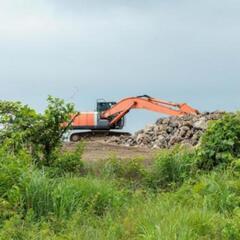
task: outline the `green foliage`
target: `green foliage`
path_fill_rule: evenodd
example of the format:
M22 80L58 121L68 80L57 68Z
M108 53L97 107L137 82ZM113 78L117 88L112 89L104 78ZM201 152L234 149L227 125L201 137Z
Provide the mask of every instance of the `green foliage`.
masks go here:
M209 170L221 164L227 164L235 158L240 157L240 114L239 113L235 114L226 114L222 119L212 122L203 136L201 140L201 144L198 153L199 157L198 166L203 169L207 169Z
M174 192L163 193L142 198L138 198L133 201L134 206L130 207L124 218L123 224L126 234L125 239L162 239L162 235L166 239L240 239L240 230L239 232L240 223L239 198L240 200L239 183L238 178L233 176L230 172L219 171L208 175L200 176L198 180L193 184L185 183L181 188Z
M100 176L111 179L116 179L120 182L126 186L132 188L130 189L135 189L141 187L145 184L145 179L147 171L146 170L143 161L145 159L139 158L125 159L123 160L118 158L114 156L112 156L112 157L103 162L99 165L98 163L97 165L98 171ZM100 167L100 172L99 170Z
M16 214L5 222L1 230L0 231L0 239L7 240L30 240L34 239L39 240L48 240L57 239L55 233L50 228L48 223L46 222L42 222L35 224L34 225L30 217L30 219L23 219L21 215Z
M127 239L144 239L163 239L173 239L218 239L222 235L218 233L221 229L221 223L223 219L217 212L207 211L196 206L192 207L187 206L183 201L179 202L174 193L170 194L163 194L155 198L149 199L144 202L138 204L133 210L128 212L128 218L124 225L128 230L129 237ZM187 196L191 199L191 194Z
M52 207L46 218L30 216L37 210L32 211L28 210L28 213L24 219L16 215L5 222L0 232L1 239L23 239L23 235L27 239L126 239L162 239L162 235L166 239L240 239L240 223L239 198L240 196L238 178L228 172L219 171L211 174L201 176L192 184L188 183L183 185L178 190L154 195L150 194L140 194L137 192L133 193L132 198L128 197L126 201L121 192L108 182L102 180L90 178L68 178L54 183L55 185L52 195ZM39 209L46 207L40 199L34 199ZM34 206L35 202L29 205ZM40 194L35 195L40 198Z
M53 160L53 154L56 150L61 144L61 139L64 132L63 124L70 120L70 114L74 112L74 108L72 104L65 104L64 100L63 100L49 96L48 99L48 106L44 113L40 116L39 120L34 123L33 129L31 133L31 140L34 146L39 146L42 150L45 157L45 162L43 163L49 167Z
M217 171L210 174L199 177L201 178L193 185L193 192L198 194L198 198L200 196L205 199L204 203L204 207L210 210L214 210L221 213L227 214L231 214L240 207L240 185L238 181L232 175L231 171L227 171L226 173L222 172L220 175Z
M18 102L0 101L0 124L4 125L0 132L1 143L8 144L8 151L17 152L24 148L28 149L35 159L36 163L49 166L53 160L53 154L60 145L63 132L63 123L69 121L70 115L74 109L72 104L65 104L63 100L57 98L49 97L48 100L48 106L43 114L38 114L31 108Z
M4 221L8 220L8 219L16 214L16 209L20 208L20 191L22 184L28 182L31 170L31 158L25 151L21 151L16 155L7 151L6 146L3 146L0 150L0 227Z
M21 201L22 201L21 205L23 206L23 210L24 210L23 214L26 215L29 210L32 210L34 214L37 218L40 218L41 216L45 216L52 212L53 212L53 203L52 194L56 186L56 180L51 179L47 178L45 174L38 171L35 171L32 173L31 180L23 187L22 192Z
M103 170L103 174L110 177L123 178L129 180L134 180L142 178L145 174L145 172L143 164L143 159L139 158L135 158L131 159L123 160L114 156L110 158L104 163Z
M124 201L124 193L118 190L114 184L110 182L102 180L98 180L91 178L69 178L61 182L55 190L54 193L55 210L58 216L68 216L73 213L77 206L83 211L87 210L97 215L102 215L108 210L112 208L116 208L117 209L123 205Z
M1 227L4 223L6 221L12 217L16 214L14 210L14 208L10 202L3 198L0 198L0 229Z
M163 150L159 152L153 165L151 170L149 172L147 181L149 186L156 189L164 189L173 187L178 186L190 177L195 169L195 154L196 156L195 150L190 148L184 147L181 150L178 146L174 148L169 150Z
M1 144L8 144L8 151L15 152L22 150L23 146L29 147L29 138L30 132L33 126L32 125L34 121L38 116L34 110L30 108L26 105L23 105L19 102L0 101L0 123L2 127L0 131L0 140Z
M0 197L2 197L8 199L10 191L11 193L12 189L14 189L18 188L22 181L23 181L27 178L27 174L31 171L31 158L26 152L22 151L18 153L18 155L11 154L7 153L4 149L0 149Z
M34 172L29 183L25 186L22 196L22 204L25 210L25 214L31 209L38 220L43 216L48 216L53 215L59 218L69 218L77 209L81 209L83 211L90 211L95 214L102 215L108 209L112 207L116 208L122 205L124 200L123 195L112 183L106 181L89 178L65 178L56 180L48 178L44 173Z
M240 171L240 114L226 114L224 118L212 123L202 138L201 143L197 148L177 147L173 149L160 151L152 163L147 162L142 159L134 159L122 160L112 157L106 161L87 163L83 164L82 159L84 144L80 143L74 151L70 152L60 149L64 122L68 121L69 115L73 109L72 105L66 105L62 100L49 97L47 110L43 114L39 114L18 102L0 102L0 124L4 124L0 132L0 239L8 240L37 240L94 239L98 240L133 239L210 239L240 239L240 185L239 181Z
M76 173L80 174L84 172L84 165L82 161L82 155L84 150L85 144L82 142L78 144L74 150L75 151L61 151L56 155L58 156L55 160L52 165L54 169L52 170L56 173L55 174L59 176L64 175L67 173Z

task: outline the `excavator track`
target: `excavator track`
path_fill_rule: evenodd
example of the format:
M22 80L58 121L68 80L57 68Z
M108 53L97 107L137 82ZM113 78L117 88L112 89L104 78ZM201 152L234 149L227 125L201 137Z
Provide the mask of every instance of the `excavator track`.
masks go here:
M105 139L109 138L113 136L117 136L118 137L123 135L126 136L130 136L131 134L127 132L108 131L102 131L97 130L99 131L89 131L73 133L71 134L70 139L69 137L70 142L78 142L82 140L86 140L90 141L94 139L94 140L99 139Z

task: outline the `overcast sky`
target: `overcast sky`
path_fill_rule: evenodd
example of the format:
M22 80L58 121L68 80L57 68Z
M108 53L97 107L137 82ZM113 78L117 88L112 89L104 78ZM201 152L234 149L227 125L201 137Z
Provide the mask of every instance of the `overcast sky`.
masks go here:
M20 100L42 112L46 104L46 99L49 94L74 102L80 111L93 110L96 98L104 98L108 100L117 100L125 97L146 94L172 101L188 103L201 111L221 109L230 110L240 109L240 0L203 0L199 1L185 0L57 0L0 0L0 99ZM159 114L139 110L128 114L127 130L135 130L142 127L147 123L155 121Z

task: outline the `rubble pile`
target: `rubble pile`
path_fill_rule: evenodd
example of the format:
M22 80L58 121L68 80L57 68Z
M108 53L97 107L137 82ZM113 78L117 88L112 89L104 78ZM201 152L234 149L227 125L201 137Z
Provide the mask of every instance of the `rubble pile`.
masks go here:
M155 124L149 125L143 129L130 136L115 136L107 140L108 143L122 145L127 146L131 146L155 148L169 148L176 144L189 144L193 146L197 145L201 136L206 129L208 124L208 121L212 120L216 120L220 118L224 112L216 111L217 112L208 113L208 112L197 115L188 115L179 117L159 118Z

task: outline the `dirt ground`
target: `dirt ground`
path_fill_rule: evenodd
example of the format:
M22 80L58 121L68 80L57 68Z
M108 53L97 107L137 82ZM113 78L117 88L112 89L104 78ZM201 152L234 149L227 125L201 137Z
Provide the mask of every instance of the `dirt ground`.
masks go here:
M114 155L115 156L121 159L127 159L137 157L143 157L145 161L149 161L153 159L153 158L156 153L156 151L146 148L132 147L128 147L116 145L109 144L104 142L104 141L97 139L95 140L85 141L85 145L86 144L83 156L83 161L97 161L106 159ZM66 149L71 150L76 146L76 143L66 143L64 148L68 148Z

